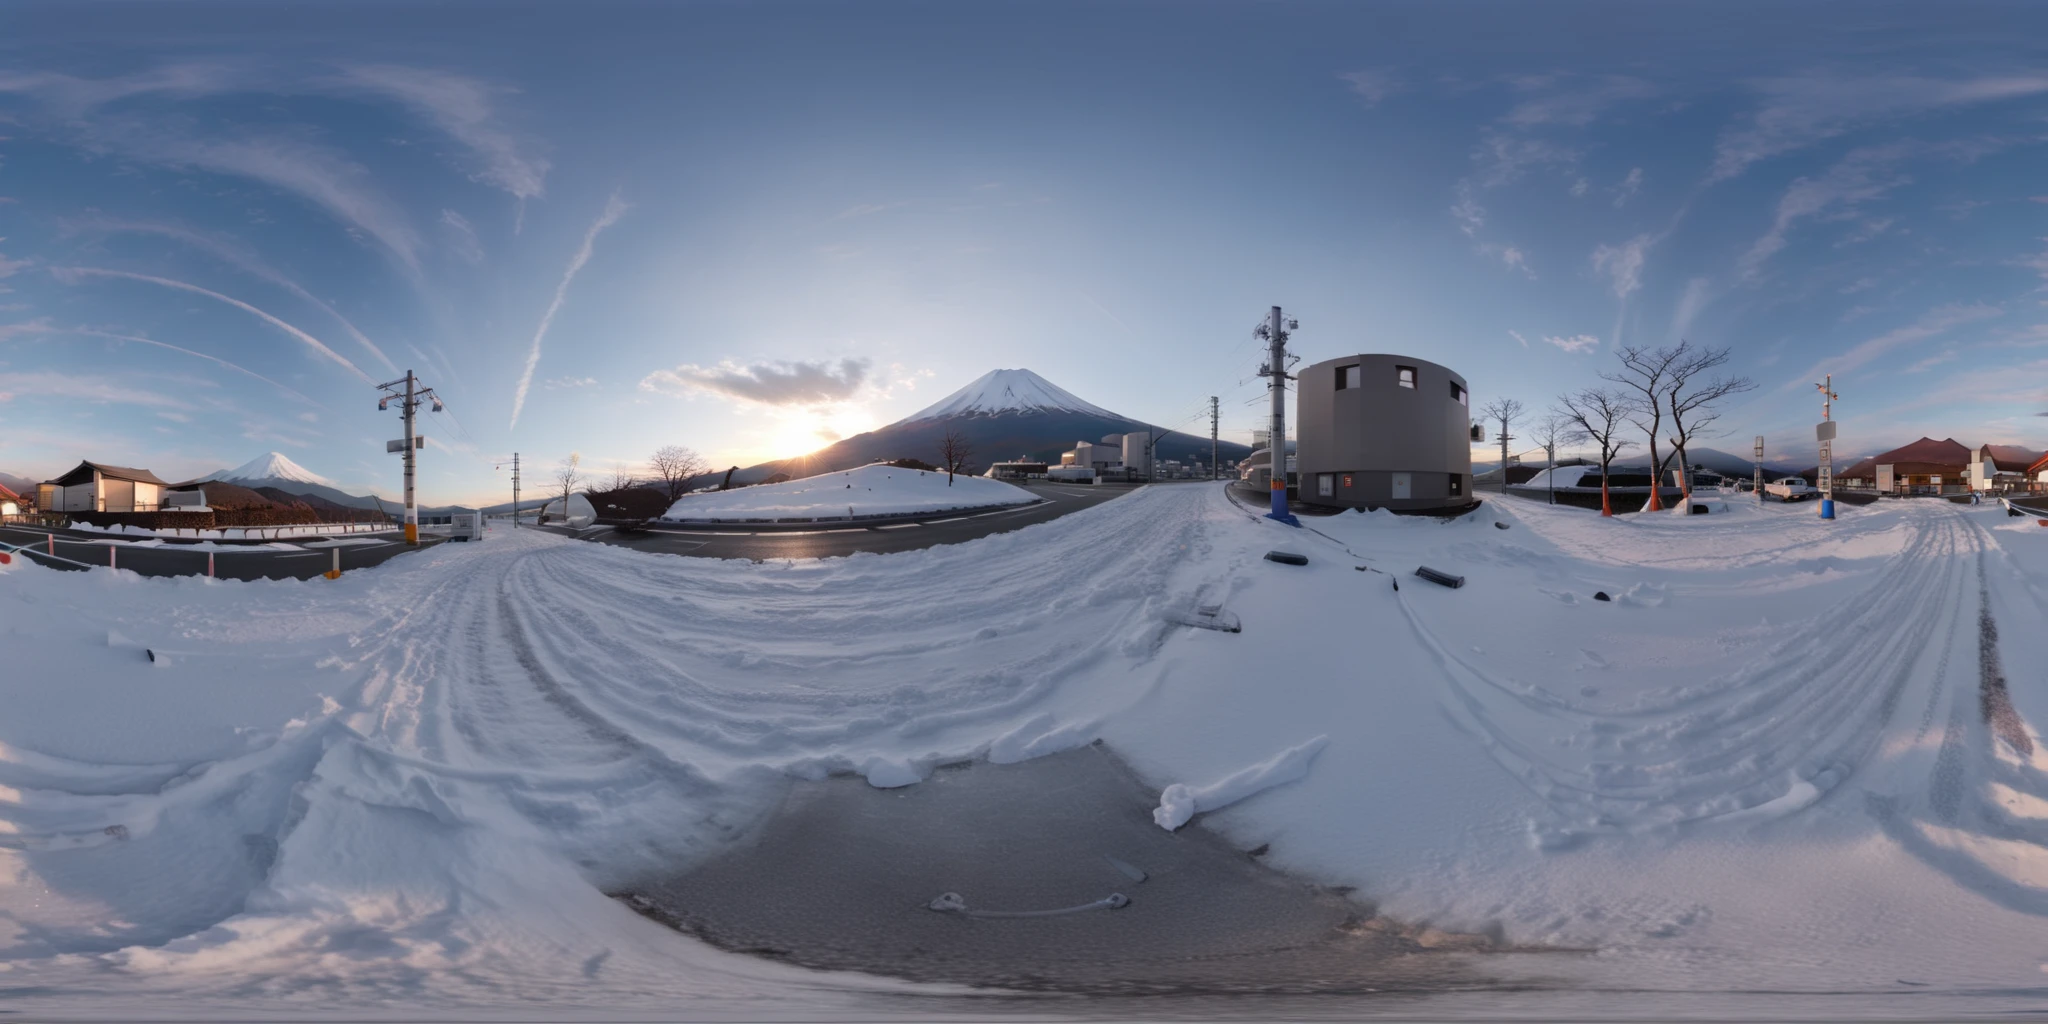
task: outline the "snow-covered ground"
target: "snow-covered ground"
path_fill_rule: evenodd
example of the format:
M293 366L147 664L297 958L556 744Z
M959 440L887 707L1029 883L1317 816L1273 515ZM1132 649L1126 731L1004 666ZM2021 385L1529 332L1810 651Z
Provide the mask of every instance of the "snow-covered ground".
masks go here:
M1028 491L998 480L964 475L949 477L944 473L873 464L851 470L727 491L706 491L683 495L661 518L665 521L739 521L903 515L1022 504L1036 500Z
M1732 504L1713 515L1617 517L1506 499L1455 522L1352 512L1293 530L1236 508L1214 487L1157 486L1042 525L920 552L763 564L677 559L522 530L437 548L329 582L169 580L11 565L0 584L0 987L21 1012L119 1015L175 1005L183 1014L904 1016L977 1012L958 995L905 1003L907 986L717 953L624 910L599 889L654 864L685 864L754 821L777 777L855 770L878 786L917 785L937 764L980 757L1013 762L1101 738L1167 795L1163 825L1182 812L1406 920L1597 953L1542 959L1542 977L1587 995L1513 995L1527 1013L1680 1013L1686 993L1838 993L1799 1005L1819 1014L1951 1017L2040 1008L2048 895L2048 760L2033 724L2047 717L2048 530L1992 507L1885 501L1823 524L1808 506ZM1243 620L1236 635L1170 625L1191 606L1220 602ZM2002 672L2011 689L2001 737L1986 725L1979 680ZM1497 993L1431 1002L1434 1012L1499 1009ZM1455 591L1413 577L1421 563L1466 577ZM1262 560L1275 547L1307 554L1305 568Z

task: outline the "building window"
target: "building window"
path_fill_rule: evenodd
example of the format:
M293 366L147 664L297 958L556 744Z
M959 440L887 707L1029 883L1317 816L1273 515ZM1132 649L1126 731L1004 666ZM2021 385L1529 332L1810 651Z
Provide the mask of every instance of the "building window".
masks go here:
M1456 474L1452 474L1449 479L1449 494L1453 497L1458 497L1463 495L1463 480L1461 475Z
M1318 495L1322 497L1329 497L1333 495L1333 485L1334 475L1328 473L1318 474Z
M1358 364L1338 368L1335 380L1335 388L1339 390L1354 389L1361 387L1361 368Z
M1449 386L1452 399L1462 405L1468 405L1468 398L1466 390L1456 381L1452 381Z
M1405 388L1413 389L1417 388L1417 368L1406 366L1396 366L1398 385Z

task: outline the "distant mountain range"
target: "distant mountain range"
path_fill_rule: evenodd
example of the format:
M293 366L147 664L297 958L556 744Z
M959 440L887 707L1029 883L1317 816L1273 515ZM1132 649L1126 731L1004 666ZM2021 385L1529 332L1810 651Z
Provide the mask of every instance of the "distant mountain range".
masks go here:
M1105 435L1152 431L1158 436L1157 459L1207 464L1211 450L1209 437L1164 430L1087 402L1027 369L996 369L914 415L869 432L846 438L808 455L745 467L733 473L735 483L753 483L780 473L796 478L851 468L877 461L910 458L938 463L940 441L949 429L958 431L972 449L969 472L980 473L993 462L1023 459L1054 461L1080 441L1099 442ZM1216 446L1222 461L1240 460L1252 452L1245 444L1223 441ZM715 485L725 476L723 469L692 480L693 486Z

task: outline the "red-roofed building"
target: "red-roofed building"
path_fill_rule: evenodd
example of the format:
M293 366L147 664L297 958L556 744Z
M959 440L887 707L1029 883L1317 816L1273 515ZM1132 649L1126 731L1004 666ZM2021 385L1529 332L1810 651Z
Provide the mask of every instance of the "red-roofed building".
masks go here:
M20 515L23 511L21 498L5 485L0 483L0 515Z
M1975 450L1969 470L1969 489L1980 492L2001 492L2027 489L2028 482L2036 478L2029 467L2043 463L2044 453L2009 445L1984 445Z
M1973 451L1952 439L1936 440L1924 437L1908 445L1865 459L1835 474L1837 478L1872 480L1876 489L1883 493L1912 494L1960 493L1967 489L1970 465L1973 460Z

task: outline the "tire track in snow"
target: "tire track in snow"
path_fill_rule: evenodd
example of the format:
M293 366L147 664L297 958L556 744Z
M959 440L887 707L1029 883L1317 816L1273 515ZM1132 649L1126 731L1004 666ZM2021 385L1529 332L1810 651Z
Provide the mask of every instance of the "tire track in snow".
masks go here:
M1843 602L1814 617L1771 658L1739 668L1716 681L1677 689L1621 710L1597 710L1497 677L1454 653L1404 599L1399 603L1417 635L1445 669L1446 709L1458 723L1556 813L1556 820L1539 828L1539 842L1566 845L1585 835L1691 825L1719 819L1742 820L1793 813L1818 801L1861 767L1876 749L1934 639L1963 613L1961 516L1928 513L1907 520L1912 535L1855 600ZM1576 738L1564 748L1550 742L1562 729ZM1803 666L1799 673L1783 672L1783 664Z

